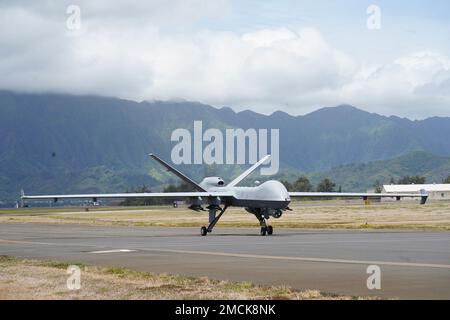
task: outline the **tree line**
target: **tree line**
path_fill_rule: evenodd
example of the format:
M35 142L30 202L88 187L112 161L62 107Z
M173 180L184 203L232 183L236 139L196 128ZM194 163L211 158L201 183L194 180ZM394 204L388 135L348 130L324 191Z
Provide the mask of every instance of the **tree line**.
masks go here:
M291 183L287 181L283 180L279 181L286 187L288 191L295 192L315 192L313 191L322 192L336 192L336 183L330 179L326 178L320 181L317 186L314 186L306 176L300 176L295 182ZM340 192L342 188L340 186L337 191Z
M326 178L320 181L315 188L309 179L305 176L300 176L295 182L291 183L285 180L281 180L288 190L294 192L311 192L315 191L320 192L343 192L340 185L336 191L336 183L330 179ZM411 184L424 184L427 182L426 177L417 175L411 176L403 176L396 180L392 176L389 183L390 184L402 184L406 185ZM383 188L382 184L377 180L374 186L377 193L381 193ZM442 183L446 184L446 183L450 184L450 174L448 177L442 180Z

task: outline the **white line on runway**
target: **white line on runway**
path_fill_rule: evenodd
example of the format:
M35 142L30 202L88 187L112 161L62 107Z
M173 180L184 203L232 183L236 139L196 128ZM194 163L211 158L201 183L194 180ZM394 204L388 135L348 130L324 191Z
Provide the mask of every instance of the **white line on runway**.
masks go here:
M2 243L9 244L23 244L40 245L54 245L53 243L35 242L28 241L12 240L0 239L0 244L4 244Z
M134 252L137 250L123 249L114 249L113 250L109 250L95 251L88 252L91 253L101 254L106 253L119 253L130 252Z
M147 251L167 252L172 253L181 253L206 255L225 256L231 257L250 258L263 259L286 260L309 262L319 262L332 263L351 264L395 266L414 267L439 268L450 269L450 265L441 264L419 263L400 262L382 261L351 260L340 259L318 258L305 257L285 256L262 255L252 254L227 253L223 252L196 251L186 250L157 249L156 249L144 249Z
M433 268L450 269L450 265L442 264L420 263L401 262L389 261L352 260L341 259L321 258L287 256L262 255L219 252L183 250L161 249L138 249L142 251L167 252L168 253L194 254L222 256L246 258L264 259L285 260L309 262L339 263L344 264L378 265L395 266L412 267ZM37 242L20 241L0 239L0 243L17 243L39 245L71 246L76 246L99 247L95 245L77 244L45 243ZM138 250L122 249L93 251L89 253L107 253L130 252L136 251Z

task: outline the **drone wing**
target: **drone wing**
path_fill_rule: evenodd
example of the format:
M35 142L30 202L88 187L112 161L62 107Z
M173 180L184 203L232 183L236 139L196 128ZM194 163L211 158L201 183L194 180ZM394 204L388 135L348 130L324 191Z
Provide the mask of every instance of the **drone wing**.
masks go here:
M203 188L197 183L176 169L154 154L153 155L152 153L148 155L151 157L166 168L169 171L173 173L184 181L189 185L196 189L196 190L201 192L205 192L207 191Z
M404 197L417 198L421 198L421 204L425 204L428 198L428 194L424 189L419 193L351 193L329 192L289 192L290 197L316 198L362 198L365 200L371 198L395 198L399 200Z
M171 192L167 193L124 193L102 194L70 194L66 195L62 194L58 195L40 195L28 196L22 193L22 200L54 200L55 202L60 199L93 199L93 201L97 201L97 199L115 199L138 198L165 198L180 199L184 198L207 197L223 197L232 196L232 194L228 192Z

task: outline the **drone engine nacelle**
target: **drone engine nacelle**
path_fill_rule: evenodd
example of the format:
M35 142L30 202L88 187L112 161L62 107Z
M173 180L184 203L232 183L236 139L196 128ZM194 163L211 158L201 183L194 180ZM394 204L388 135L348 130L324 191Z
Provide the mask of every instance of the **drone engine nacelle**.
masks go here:
M224 182L222 178L218 177L205 177L199 185L207 190L211 188L218 187L222 187L224 186Z

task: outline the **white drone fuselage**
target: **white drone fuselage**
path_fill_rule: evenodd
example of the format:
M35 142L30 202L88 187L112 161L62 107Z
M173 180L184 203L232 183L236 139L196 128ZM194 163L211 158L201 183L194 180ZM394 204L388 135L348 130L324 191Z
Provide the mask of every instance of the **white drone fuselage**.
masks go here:
M288 192L285 186L281 182L274 180L267 181L257 186L251 187L240 187L234 186L230 187L225 185L223 179L219 177L206 177L199 185L206 189L209 192L222 192L230 194L232 196L222 199L209 199L208 204L219 204L214 201L220 201L220 204L225 204L229 206L247 207L262 208L283 209L287 208L291 200Z

